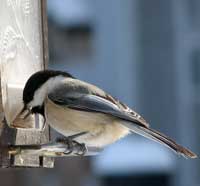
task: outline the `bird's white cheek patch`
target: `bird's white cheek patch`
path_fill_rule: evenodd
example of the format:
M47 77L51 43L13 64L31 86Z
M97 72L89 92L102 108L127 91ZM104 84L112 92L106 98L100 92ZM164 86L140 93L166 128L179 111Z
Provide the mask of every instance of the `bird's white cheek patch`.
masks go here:
M30 104L32 107L40 105L42 105L44 101L47 94L47 88L45 85L39 89L35 92L33 101L30 102Z
M61 76L56 76L58 77L51 78L38 89L35 93L33 99L34 100L30 102L30 105L31 107L38 106L42 105L44 102L44 101L49 93L58 86L59 86L59 85L62 81L66 79L67 78L65 78Z

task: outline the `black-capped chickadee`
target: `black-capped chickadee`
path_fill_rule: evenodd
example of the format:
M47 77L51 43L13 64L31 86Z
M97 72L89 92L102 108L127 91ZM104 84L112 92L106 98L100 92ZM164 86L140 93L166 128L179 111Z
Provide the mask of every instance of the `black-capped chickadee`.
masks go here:
M68 73L66 72L50 70L36 72L28 79L23 92L23 97L24 107L21 113L28 111L34 114L38 113L43 115L47 124L48 124L57 131L67 137L79 133L84 134L76 137L76 142L83 143L87 146L103 147L116 141L132 132L136 133L165 145L177 153L190 158L197 158L196 154L178 144L170 138L159 132L150 128L148 123L138 114L126 105L105 92L99 88L93 85L77 79Z

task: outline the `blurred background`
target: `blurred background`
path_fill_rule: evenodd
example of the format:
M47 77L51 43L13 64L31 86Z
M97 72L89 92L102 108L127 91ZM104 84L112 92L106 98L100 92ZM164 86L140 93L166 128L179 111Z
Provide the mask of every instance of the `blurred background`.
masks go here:
M48 0L49 38L50 68L68 71L78 78L95 84L127 104L138 112L150 123L153 128L161 131L174 139L179 143L191 149L200 156L200 147L199 143L200 135L200 34L200 0L194 0L161 0L107 0ZM7 181L2 185L56 186L132 186L200 186L200 159L188 160L178 156L166 148L135 134L127 137L104 150L100 155L93 157L80 157L59 159L55 160L55 169L1 170L0 175Z

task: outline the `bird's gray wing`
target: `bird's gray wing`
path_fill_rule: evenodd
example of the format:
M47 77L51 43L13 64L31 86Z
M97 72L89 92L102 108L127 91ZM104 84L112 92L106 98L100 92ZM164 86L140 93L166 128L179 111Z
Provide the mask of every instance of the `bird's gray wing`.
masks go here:
M49 92L48 98L56 104L65 107L78 110L94 112L98 112L102 113L109 114L115 117L138 124L140 126L144 127L148 127L148 123L146 123L144 119L133 111L131 112L127 110L128 107L116 100L110 96L104 96L90 94L86 94L81 87L82 93L76 89L77 90L70 89L70 91L66 92L62 90L58 90L58 89L50 93Z

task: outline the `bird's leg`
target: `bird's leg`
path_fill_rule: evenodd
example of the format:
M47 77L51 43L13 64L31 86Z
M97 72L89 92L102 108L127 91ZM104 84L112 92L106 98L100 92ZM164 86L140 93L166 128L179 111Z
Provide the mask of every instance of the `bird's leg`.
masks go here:
M78 133L67 137L60 137L56 139L57 144L58 143L62 143L68 145L68 147L69 151L64 153L67 154L71 154L76 146L76 150L78 147L79 151L76 153L74 154L79 155L83 155L87 152L87 148L86 148L85 144L81 143L76 142L78 141L73 140L78 137L86 134L87 133L89 132L80 132L82 133Z
M67 137L60 137L56 138L56 142L64 142L66 139L68 142L69 139L73 141L73 139L74 139L83 135L87 134L89 132L81 132Z

